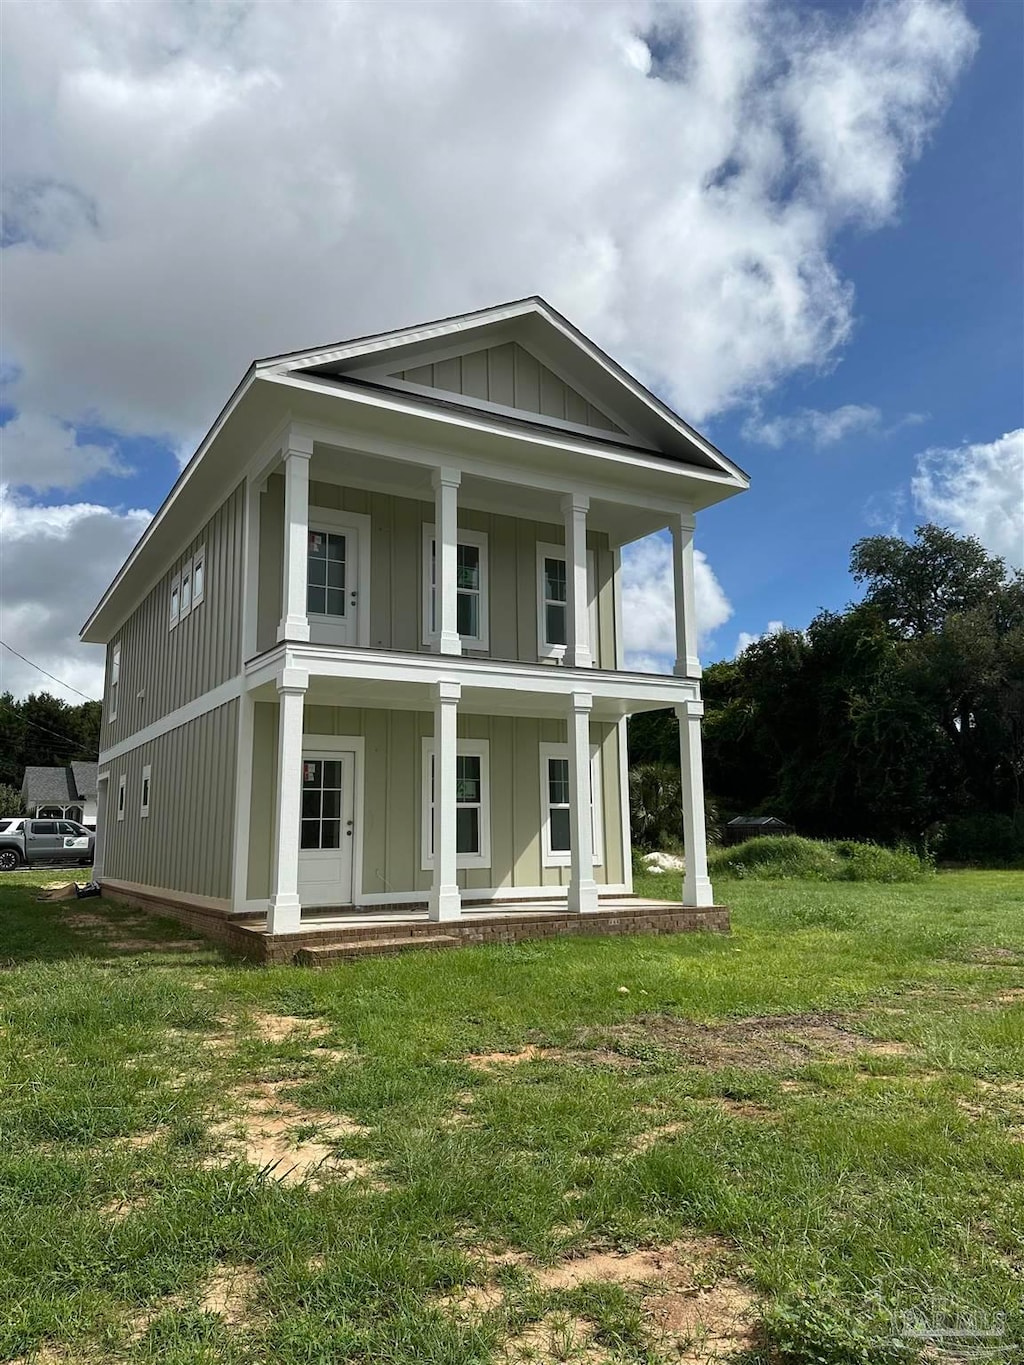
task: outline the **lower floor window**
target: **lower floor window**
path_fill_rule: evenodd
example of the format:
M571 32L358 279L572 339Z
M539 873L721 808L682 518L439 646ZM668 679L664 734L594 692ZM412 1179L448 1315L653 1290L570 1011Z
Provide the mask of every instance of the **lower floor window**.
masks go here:
M567 745L543 744L540 751L541 787L544 866L568 866L571 861L571 791L570 768ZM592 745L590 779L592 837L594 864L600 866L603 862L600 759L598 747Z
M456 761L456 796L455 827L457 862L458 867L488 867L490 863L489 834L488 741L458 741ZM423 794L422 867L433 867L434 837L434 816L436 785L435 755L432 738L423 741L424 790Z
M305 759L303 763L300 847L305 850L336 849L341 846L342 762L337 760Z

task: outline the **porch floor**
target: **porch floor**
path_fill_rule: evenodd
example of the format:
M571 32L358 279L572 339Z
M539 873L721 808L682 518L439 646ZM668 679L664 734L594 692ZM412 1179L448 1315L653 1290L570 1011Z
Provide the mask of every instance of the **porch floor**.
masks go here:
M320 908L303 912L300 929L289 933L269 933L265 917L249 919L240 928L250 945L249 954L267 962L299 961L314 965L342 958L428 947L458 947L476 943L511 943L529 939L582 935L679 933L700 930L729 932L729 912L722 906L694 908L677 903L629 897L603 899L596 910L579 913L569 911L564 901L496 902L465 905L460 919L432 921L425 906L357 910L350 907Z

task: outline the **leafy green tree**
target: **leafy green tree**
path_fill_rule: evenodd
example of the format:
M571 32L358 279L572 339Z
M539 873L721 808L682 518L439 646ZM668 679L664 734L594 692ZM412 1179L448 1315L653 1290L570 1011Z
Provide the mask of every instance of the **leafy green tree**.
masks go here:
M7 784L0 784L0 817L7 817L20 815L24 813L24 806L20 790Z

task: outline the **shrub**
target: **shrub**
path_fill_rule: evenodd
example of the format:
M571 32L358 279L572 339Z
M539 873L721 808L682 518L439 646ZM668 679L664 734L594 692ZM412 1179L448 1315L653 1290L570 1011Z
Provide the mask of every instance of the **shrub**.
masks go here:
M633 765L629 772L629 798L632 836L637 846L644 850L679 849L682 841L682 789L679 768L667 762L647 762ZM716 804L712 799L705 798L705 824L708 843L714 845L720 842L721 835L720 820Z
M901 882L920 880L930 872L929 864L908 848L889 849L876 845L851 841L831 842L814 840L796 836L762 836L711 854L711 875L762 880L791 879L818 881L856 881Z
M952 819L946 826L938 842L937 855L944 860L988 866L1002 866L1024 863L1024 810L1019 810L1014 817L992 813L980 813Z

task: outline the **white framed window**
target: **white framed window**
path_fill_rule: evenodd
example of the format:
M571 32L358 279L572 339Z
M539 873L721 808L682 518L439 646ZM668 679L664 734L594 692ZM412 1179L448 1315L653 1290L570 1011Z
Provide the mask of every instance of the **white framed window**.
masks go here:
M192 562L190 558L182 567L180 577L180 602L179 619L183 620L190 612L192 604Z
M192 604L193 608L197 606L205 599L205 544L195 551L192 561Z
M348 563L350 538L344 531L334 527L309 525L307 542L307 615L343 620L347 614L346 593L349 587L350 567Z
M457 535L457 630L465 647L486 650L489 646L488 538L486 533L459 528ZM437 616L437 582L438 560L434 524L423 524L423 644L430 644L437 640L439 632Z
M108 723L112 722L117 718L118 704L120 667L121 659L121 643L117 642L112 647L111 652L109 694Z
M169 594L169 629L174 629L180 620L181 592L181 573L176 573L171 580Z
M140 817L148 817L150 808L151 772L151 765L147 764L142 767L141 786Z
M127 778L126 774L122 774L119 779L118 787L117 808L117 817L118 821L122 821L125 815L126 797Z
M457 740L456 806L456 834L457 868L489 868L491 864L490 825L489 740L461 740ZM422 740L421 865L424 870L433 868L435 765L433 736Z
M543 867L569 866L571 862L570 774L568 744L541 744L540 749L540 770ZM591 804L593 860L595 866L603 866L603 826L600 752L598 746L591 745Z
M538 658L564 658L568 628L568 600L569 582L565 546L538 542L537 547L537 586ZM596 586L596 559L594 551L587 550L587 570L591 652L596 667L598 653L598 612Z

